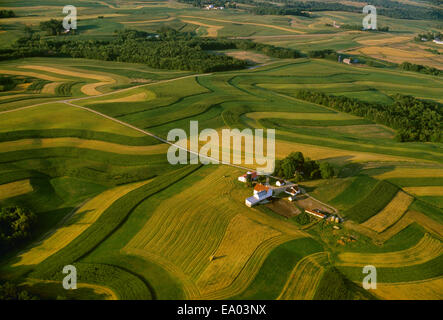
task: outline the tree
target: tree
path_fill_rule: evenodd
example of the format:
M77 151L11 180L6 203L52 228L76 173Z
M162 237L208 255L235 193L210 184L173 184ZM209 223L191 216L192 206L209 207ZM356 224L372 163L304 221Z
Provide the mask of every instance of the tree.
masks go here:
M0 251L9 249L17 245L23 240L27 238L31 235L32 228L36 220L36 216L30 211L24 208L16 206L3 208L0 212Z
M327 162L323 162L320 164L320 168L321 176L323 179L329 179L333 177L334 175L334 170L332 166Z
M42 31L46 31L48 34L49 35L60 35L63 31L64 30L63 26L63 22L62 20L52 19L48 21L44 21L40 22L40 28Z
M37 300L37 297L33 296L30 295L27 291L19 289L16 285L9 282L4 282L6 283L0 284L0 300Z

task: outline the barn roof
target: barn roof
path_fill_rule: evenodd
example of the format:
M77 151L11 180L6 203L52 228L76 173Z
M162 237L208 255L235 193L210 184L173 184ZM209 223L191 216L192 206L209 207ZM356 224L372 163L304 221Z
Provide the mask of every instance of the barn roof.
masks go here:
M269 187L265 186L262 184L256 184L254 188L254 191L260 192L263 191L268 191L269 189Z

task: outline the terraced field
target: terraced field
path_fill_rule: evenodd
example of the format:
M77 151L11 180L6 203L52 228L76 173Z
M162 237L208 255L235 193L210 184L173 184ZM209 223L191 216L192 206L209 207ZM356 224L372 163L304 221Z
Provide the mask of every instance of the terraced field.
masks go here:
M185 71L152 69L140 64L65 58L28 58L0 62L0 74L20 77L26 81L9 91L0 92L0 207L19 205L31 209L38 218L37 230L30 239L0 259L0 280L16 281L37 295L50 299L60 296L61 270L65 264L74 264L79 270L79 292L66 298L116 299L441 299L443 216L443 151L441 143L397 142L394 130L368 120L296 98L297 90L305 89L372 102L393 103L392 95L399 93L437 102L443 102L441 77L397 70L393 67L350 66L327 60L306 58L261 60L260 53L251 52L259 64L248 69L201 74ZM418 46L410 43L413 33L426 30L431 22L418 20L411 25L400 19L384 18L399 34L384 33L370 34L358 31L330 30L326 23L355 23L362 18L354 13L320 11L312 18L281 16L256 16L242 11L208 12L172 1L155 3L91 1L74 1L82 11L79 39L108 39L124 26L155 33L161 26L172 26L182 31L194 31L206 37L224 36L244 38L302 50L325 49L364 51L369 56L380 55L374 48L393 54L390 60L398 61L403 46ZM300 151L311 159L332 163L337 177L329 180L302 181L301 186L316 200L308 199L309 206L323 202L345 220L337 231L330 222L318 221L303 227L293 218L285 218L261 207L248 208L243 204L253 191L236 180L246 170L224 165L170 165L167 160L168 144L164 143L170 129L181 128L189 135L190 120L197 121L200 129L211 128L219 133L224 129L276 128L276 159L282 159L292 152ZM20 35L25 24L35 26L60 8L54 5L34 6L35 17L22 15L5 22L9 31L0 34L0 42ZM362 265L375 264L379 273L379 289L367 292L361 288ZM216 53L249 59L247 54L229 51ZM419 61L441 63L430 52ZM220 154L231 152L239 146L222 149ZM16 6L14 10L23 14L26 9ZM4 6L11 7L14 2L7 0ZM241 164L253 169L255 164Z

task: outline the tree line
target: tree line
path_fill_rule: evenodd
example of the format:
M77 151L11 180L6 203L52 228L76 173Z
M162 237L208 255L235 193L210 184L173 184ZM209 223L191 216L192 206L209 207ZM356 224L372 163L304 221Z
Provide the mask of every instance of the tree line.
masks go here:
M438 76L442 75L443 71L433 67L416 64L415 64L408 62L404 62L398 66L401 70L417 72L427 74Z
M15 15L14 11L10 10L0 10L0 18L11 18L16 17L16 13Z
M129 30L119 31L114 39L108 41L71 39L67 37L57 38L41 38L37 33L20 39L9 49L0 50L0 60L39 56L83 58L91 59L137 63L142 63L154 68L178 70L187 70L199 72L213 72L240 69L247 66L247 62L224 55L211 54L208 50L242 49L258 51L266 55L279 58L296 58L302 56L297 50L277 47L270 45L255 43L249 40L233 40L200 38L191 33L181 33L171 28L164 28L158 31L158 37L152 37L152 34L143 31Z
M276 160L274 174L279 177L283 177L287 179L292 179L297 182L323 178L324 179L331 179L334 175L334 170L332 166L327 162L322 162L320 163L309 158L305 158L302 152L292 152L285 158L281 160Z
M0 253L6 252L18 246L31 236L33 228L36 222L36 216L28 209L16 206L9 207L5 207L0 210Z
M324 93L305 90L301 90L296 93L296 97L300 99L332 108L339 111L348 113L368 119L380 124L382 124L397 130L396 139L402 142L412 141L433 142L441 142L441 126L443 111L442 105L435 102L420 100L413 97L397 94L392 97L394 101L391 105L380 104L361 101L351 97L328 95Z

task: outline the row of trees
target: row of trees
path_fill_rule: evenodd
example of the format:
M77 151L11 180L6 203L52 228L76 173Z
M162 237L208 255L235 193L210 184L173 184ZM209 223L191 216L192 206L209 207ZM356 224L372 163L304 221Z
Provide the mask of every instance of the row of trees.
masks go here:
M16 206L6 207L1 209L0 214L0 252L5 252L20 245L23 241L31 236L33 227L36 222L36 216L29 210Z
M23 83L25 81L22 79L18 79L14 77L1 75L0 78L0 92L7 91L14 89L19 83Z
M16 13L15 15L14 11L10 10L0 10L0 18L9 18L16 17Z
M46 31L48 35L52 35L53 36L62 34L65 30L63 26L63 20L52 19L48 21L42 21L39 26L42 31Z
M217 0L178 0L178 2L184 3L192 5L196 7L202 8L208 5L212 5L215 7L235 8L237 8L237 7L236 3L231 1Z
M31 295L30 293L23 289L19 288L16 284L10 282L6 282L4 283L0 283L0 300L38 300L38 297Z
M363 30L363 28L361 24L344 24L340 26L342 29L349 30ZM378 26L376 30L372 29L369 29L365 31L374 32L388 32L390 31L390 27L388 26L384 26L382 27Z
M437 31L430 31L425 33L419 34L414 38L416 42L417 41L423 41L423 40L427 41L431 41L435 39L442 39L442 33Z
M411 63L407 62L403 62L403 63L399 65L399 68L406 71L412 71L417 72L434 75L438 76L443 74L443 71L435 68L433 67L416 64Z
M318 162L305 157L301 152L293 152L285 158L281 160L276 160L274 174L279 177L283 177L287 179L293 179L297 182L316 179L322 178L327 179L334 177L334 170L332 166L327 162Z
M273 4L263 3L258 3L257 5L247 10L250 12L257 15L288 15L299 16L310 17L309 13L300 9L288 6L278 6Z
M296 97L300 99L319 104L344 112L356 115L390 127L397 130L396 137L398 141L424 141L441 142L441 126L443 111L442 105L434 102L420 100L410 96L405 96L398 94L393 97L394 102L390 105L385 105L361 101L356 99L343 96L328 95L321 92L316 92L305 90L301 90L297 92Z
M270 45L256 43L246 40L208 39L197 37L190 33L182 33L170 28L164 28L154 37L150 34L142 31L126 30L119 32L114 40L108 41L63 39L45 39L36 34L31 36L19 39L12 49L6 49L0 50L0 60L39 56L54 56L140 63L144 63L153 68L196 71L197 72L210 72L240 69L246 66L247 62L223 55L211 54L208 50L238 49L258 51L269 56L280 58L296 58L302 56L298 51L286 48L281 48Z

